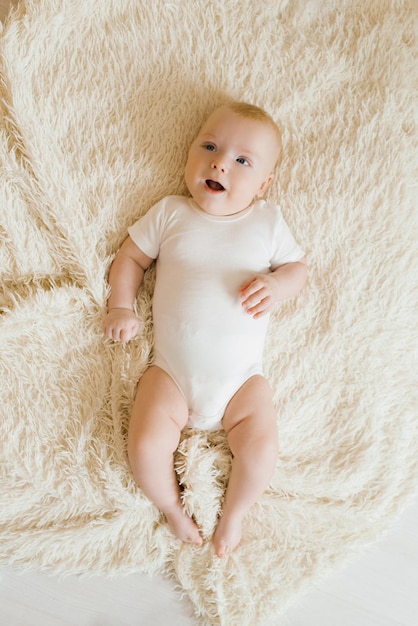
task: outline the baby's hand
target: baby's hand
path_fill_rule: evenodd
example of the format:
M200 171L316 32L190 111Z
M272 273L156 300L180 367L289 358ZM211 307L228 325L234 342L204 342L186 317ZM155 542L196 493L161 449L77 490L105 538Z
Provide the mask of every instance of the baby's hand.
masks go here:
M126 342L133 338L138 332L140 328L140 322L132 310L127 308L112 308L103 320L103 332L105 336L116 341Z
M262 274L256 276L246 283L241 286L240 291L241 303L246 312L255 319L259 318L272 310L278 301L278 284L276 279L270 274Z

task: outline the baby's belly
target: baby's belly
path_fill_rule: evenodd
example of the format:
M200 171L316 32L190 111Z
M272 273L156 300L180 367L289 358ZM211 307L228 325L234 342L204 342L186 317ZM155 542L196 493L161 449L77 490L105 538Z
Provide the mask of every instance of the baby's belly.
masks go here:
M155 349L167 355L172 355L183 368L192 372L199 371L205 376L216 377L221 376L220 372L232 375L236 369L240 369L240 363L261 363L266 329L266 324L257 324L255 320L251 333L247 331L247 325L244 329L231 327L225 333L221 324L218 326L212 323L209 327L199 328L192 324L173 320L163 316L158 321L154 320Z
M197 414L209 416L218 413L227 403L243 383L251 376L262 371L262 361L264 342L268 319L254 320L248 316L248 320L240 318L240 323L232 324L232 320L212 319L204 326L194 320L181 321L169 315L157 315L154 319L154 332L155 336L154 349L156 363L161 365L172 376L184 395L188 404L188 408Z

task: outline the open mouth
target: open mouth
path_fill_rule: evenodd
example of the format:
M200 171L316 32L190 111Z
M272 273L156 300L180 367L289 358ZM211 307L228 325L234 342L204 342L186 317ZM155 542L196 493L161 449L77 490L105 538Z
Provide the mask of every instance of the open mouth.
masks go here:
M219 182L209 179L208 178L205 182L208 187L213 191L217 191L220 192L225 190L225 189Z

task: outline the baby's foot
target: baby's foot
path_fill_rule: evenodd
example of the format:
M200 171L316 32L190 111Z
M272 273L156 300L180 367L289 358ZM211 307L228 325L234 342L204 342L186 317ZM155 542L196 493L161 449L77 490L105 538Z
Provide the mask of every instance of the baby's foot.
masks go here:
M187 515L183 508L180 506L168 511L164 511L168 523L171 530L176 537L187 543L191 543L201 547L203 541L196 524L191 517Z
M223 515L220 519L213 537L213 542L216 554L219 558L223 558L232 552L240 543L242 531L242 518Z

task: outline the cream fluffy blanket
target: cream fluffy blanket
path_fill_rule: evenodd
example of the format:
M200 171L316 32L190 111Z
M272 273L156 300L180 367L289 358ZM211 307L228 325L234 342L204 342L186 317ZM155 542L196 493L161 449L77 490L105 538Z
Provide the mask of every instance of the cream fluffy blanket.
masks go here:
M1 313L1 561L19 566L36 566L63 572L170 572L193 601L199 623L224 626L265 624L299 596L302 590L385 531L414 492L418 471L417 375L413 349L417 339L417 217L414 196L417 168L417 70L416 13L402 0L284 0L212 2L208 0L48 0L23 3L4 29L1 39L1 219L0 223ZM262 105L281 122L285 157L269 196L279 198L287 221L309 257L310 280L301 297L280 307L272 318L265 353L265 372L274 387L281 438L281 454L272 486L248 516L241 547L224 562L214 556L210 542L230 465L229 452L222 434L186 433L175 460L187 508L195 516L207 540L202 550L174 541L158 512L135 486L127 463L126 431L136 383L147 364L152 346L151 297L154 278L151 271L137 301L144 328L138 338L124 347L104 340L99 329L105 306L107 270L128 226L165 194L186 192L182 176L188 146L207 113L230 96Z

